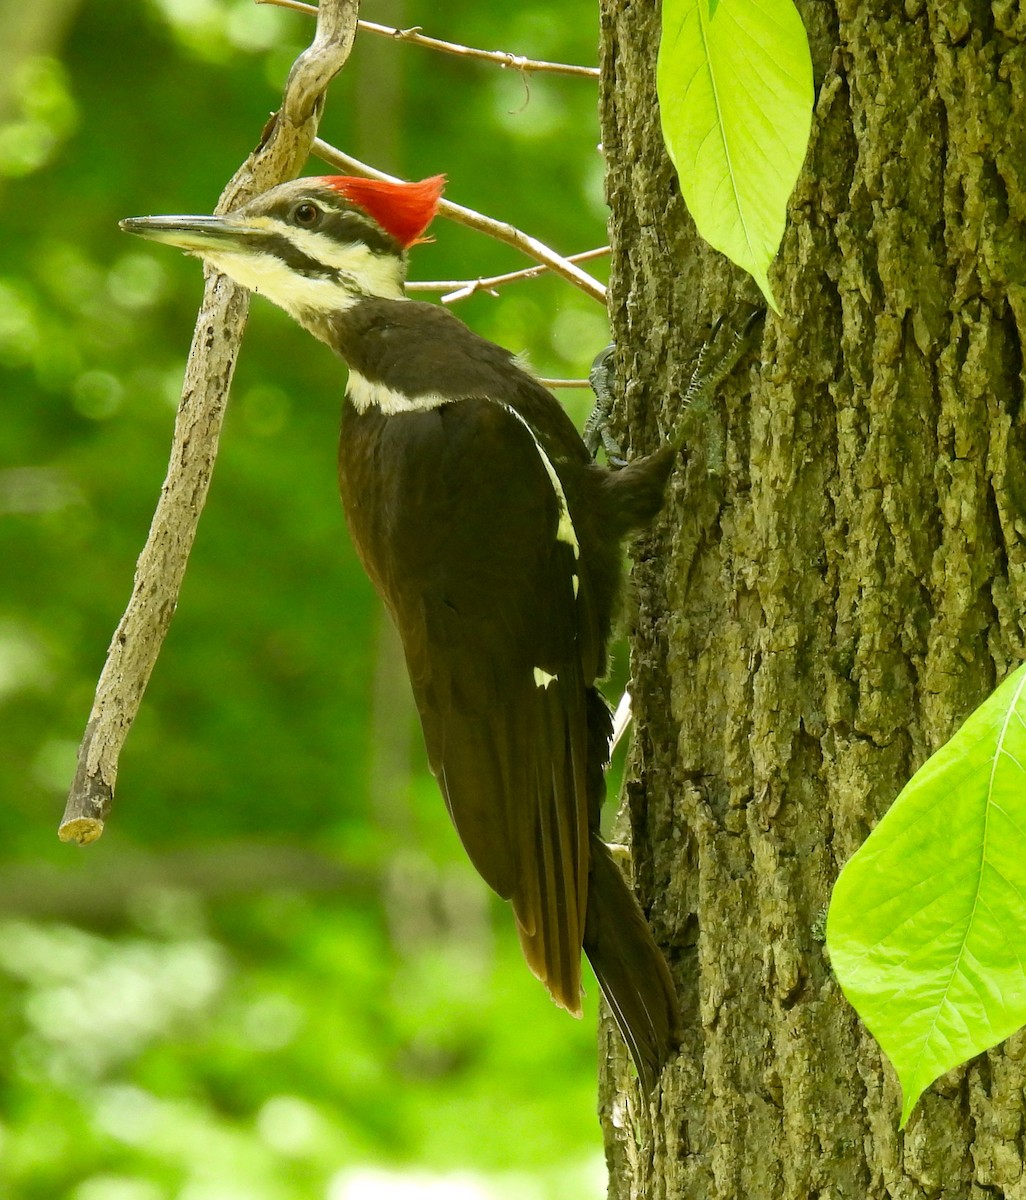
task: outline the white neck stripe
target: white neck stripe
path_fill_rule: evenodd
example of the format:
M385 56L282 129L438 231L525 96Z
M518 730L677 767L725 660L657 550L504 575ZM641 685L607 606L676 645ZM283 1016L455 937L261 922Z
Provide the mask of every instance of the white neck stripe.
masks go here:
M392 389L386 385L368 380L350 368L346 395L358 412L363 413L372 407L377 407L384 415L394 415L406 412L429 411L455 401L455 397L446 397L436 392L428 392L415 396L410 396Z

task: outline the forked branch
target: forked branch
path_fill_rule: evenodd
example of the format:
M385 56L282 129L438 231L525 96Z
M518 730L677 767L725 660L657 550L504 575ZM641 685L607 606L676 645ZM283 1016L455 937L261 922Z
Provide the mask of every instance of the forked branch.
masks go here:
M440 300L441 304L451 304L482 291L497 296L496 288L505 284L536 278L551 269L543 263L532 267L491 277L483 277L473 280L425 281L407 281L404 288L408 292L441 292ZM566 261L576 264L608 255L611 247L606 246L568 256Z
M577 266L569 259L561 256L543 243L511 225L488 217L464 206L442 198L437 211L442 216L479 231L514 247L533 258L605 306L605 288L600 282ZM313 152L329 165L367 177L390 182L400 182L395 177L374 168L340 151L318 137L313 144Z

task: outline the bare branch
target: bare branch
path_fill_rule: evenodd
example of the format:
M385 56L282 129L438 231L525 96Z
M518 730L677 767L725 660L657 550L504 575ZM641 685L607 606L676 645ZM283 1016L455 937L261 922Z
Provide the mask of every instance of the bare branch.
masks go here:
M590 78L599 78L600 68L535 60L503 51L488 51L434 38L423 34L419 26L403 29L360 20L358 24L360 30L386 36L397 41L403 41L448 54L493 62L503 68L526 72L544 72ZM318 8L298 0L254 0L258 4L267 4L311 15L316 14Z
M471 280L406 282L405 287L406 292L446 292L439 298L442 304L454 303L482 291L497 295L495 288L505 284L535 278L550 270L548 266L542 264L495 276ZM610 247L606 246L568 256L566 262L578 263L608 255Z
M439 204L439 215L455 221L515 247L544 265L605 306L605 288L599 281L539 241L508 223L500 222L444 198ZM340 151L318 137L313 144L313 152L329 165L367 177L392 182L400 182L395 177L380 171Z
M587 388L591 386L587 379L568 379L546 378L539 378L537 381L547 388L558 389Z
M423 34L419 27L401 29L363 21L358 23L361 30L389 37L395 40L408 42L448 54L493 62L503 68L526 72L544 72L596 79L600 76L599 68L531 59L505 51L488 51L434 38ZM259 0L259 2L278 2L278 0Z
M131 598L112 640L78 755L77 769L59 832L60 839L85 844L99 838L113 799L120 752L138 709L172 617L212 473L229 386L248 309L248 292L210 270L189 356L167 474L145 546L138 560ZM297 175L313 142L327 84L344 65L355 37L359 0L322 0L314 42L295 62L286 85L281 108L264 129L260 143L222 193L216 211L225 212L274 185Z

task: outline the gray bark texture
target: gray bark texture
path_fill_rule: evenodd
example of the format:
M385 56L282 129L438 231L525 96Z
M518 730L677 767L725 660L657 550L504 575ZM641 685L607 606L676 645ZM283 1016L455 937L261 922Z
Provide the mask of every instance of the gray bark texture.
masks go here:
M768 318L762 345L704 412L679 413L691 362L713 319L752 286L698 240L662 144L655 90L658 7L629 0L602 0L603 121L613 253L610 312L619 349L623 431L633 454L649 451L683 429L690 448L656 528L635 545L632 587L637 609L632 663L636 727L626 798L636 886L678 983L686 1020L682 1048L650 1105L636 1090L615 1037L606 1032L601 1103L614 1199L768 1200L1024 1197L1026 1039L1020 1034L929 1088L902 1134L897 1079L833 981L822 940L823 917L835 877L912 774L1026 654L1026 422L1022 344L1026 333L1026 10L1017 2L798 0L812 43L817 95L812 141L772 280L782 316Z

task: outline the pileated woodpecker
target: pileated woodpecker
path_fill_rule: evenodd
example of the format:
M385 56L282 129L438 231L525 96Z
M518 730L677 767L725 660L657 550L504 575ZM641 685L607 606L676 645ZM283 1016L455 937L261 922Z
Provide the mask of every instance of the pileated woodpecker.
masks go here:
M617 470L596 465L560 404L508 351L478 336L442 307L404 298L406 250L418 241L436 212L443 176L408 185L327 176L284 183L227 215L129 218L121 228L201 257L242 285L267 296L341 356L349 366L339 453L340 489L351 534L364 566L398 626L432 767L459 835L477 870L498 894L511 902L525 959L561 1007L581 1014L581 948L587 954L647 1091L652 1089L674 1045L680 1012L671 976L638 904L598 832L612 720L599 690L621 571L621 540L656 515L677 451L671 445Z

